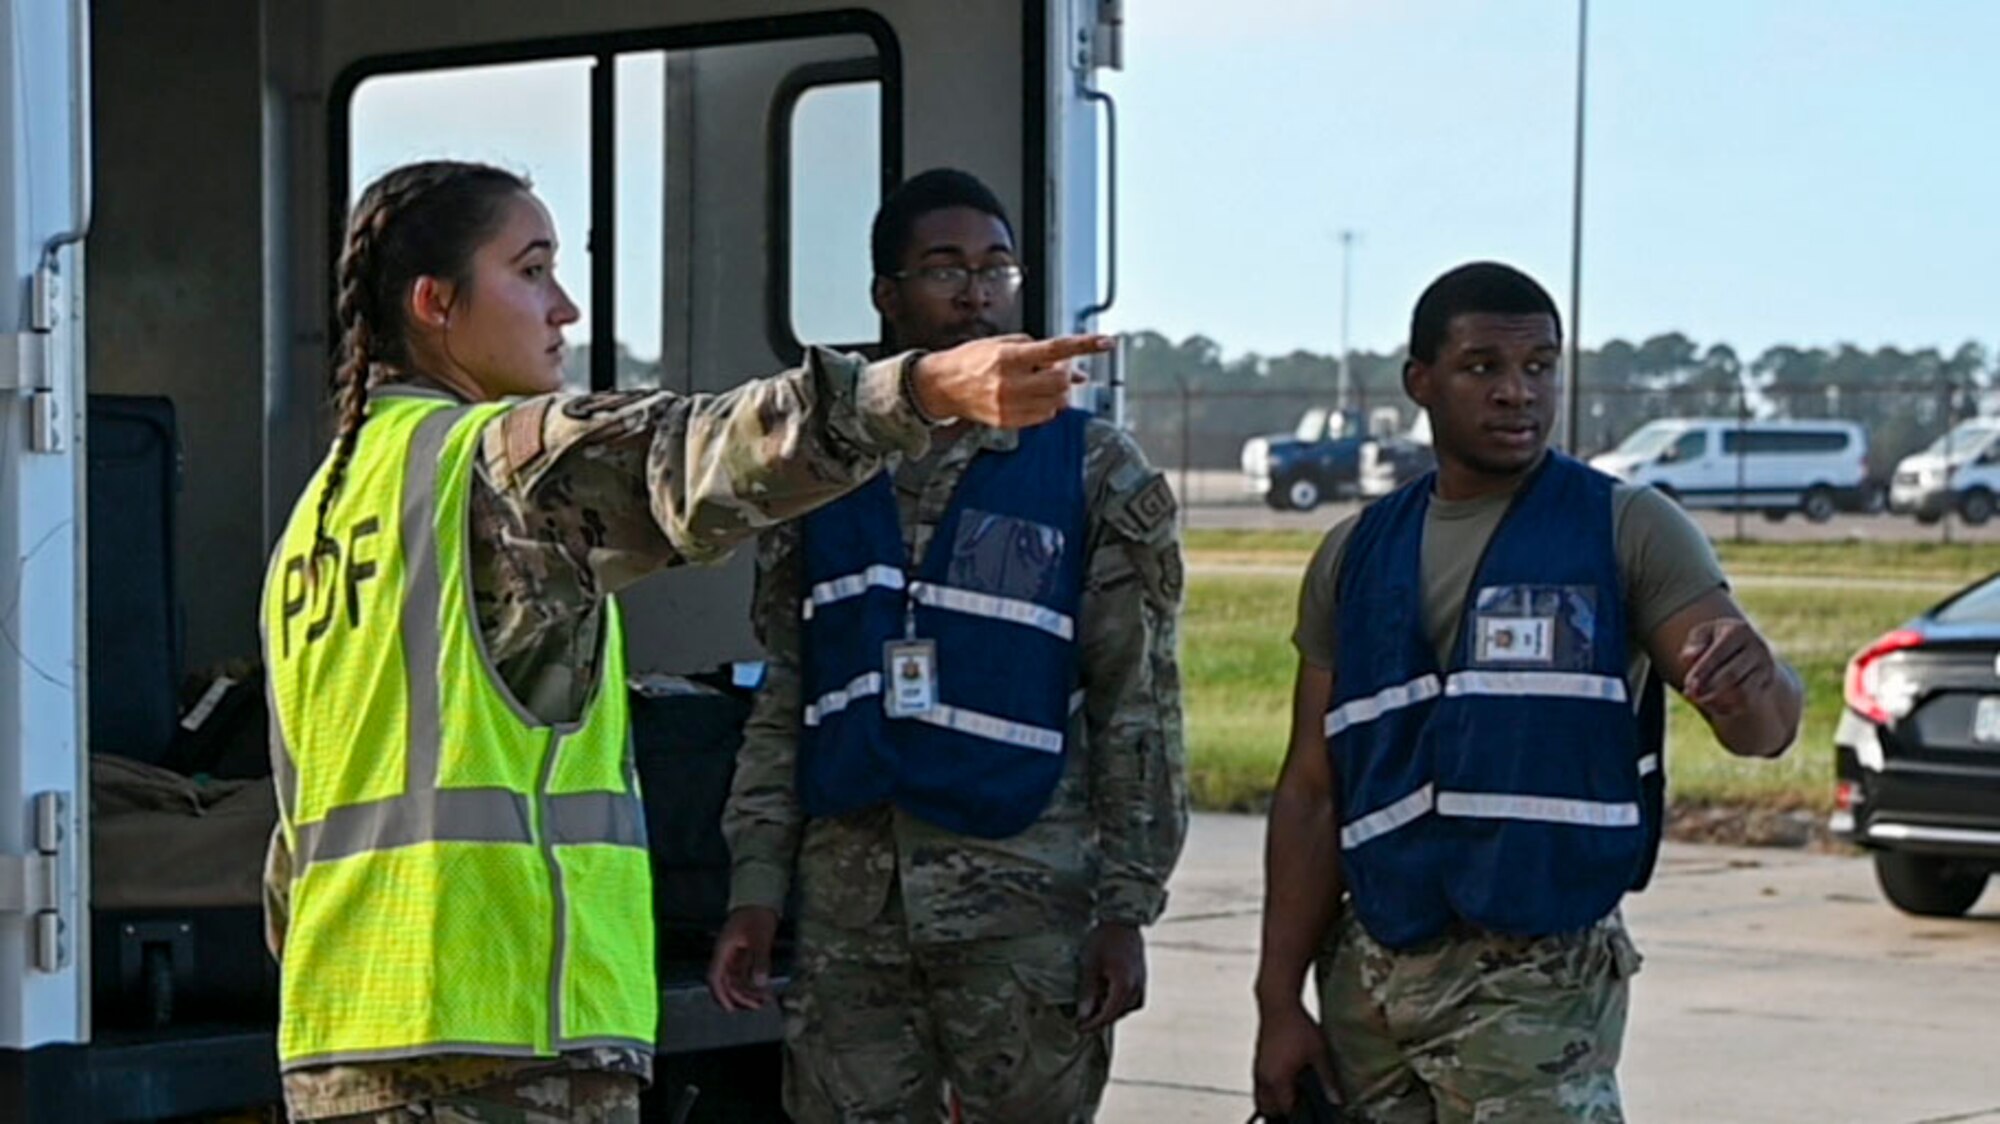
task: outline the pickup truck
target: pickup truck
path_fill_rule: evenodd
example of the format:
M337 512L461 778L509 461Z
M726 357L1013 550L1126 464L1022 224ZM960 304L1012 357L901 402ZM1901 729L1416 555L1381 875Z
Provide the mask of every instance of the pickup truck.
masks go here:
M1305 412L1293 432L1254 437L1245 442L1240 457L1246 491L1259 496L1274 510L1310 511L1323 502L1350 498L1356 494L1361 448L1367 438L1361 435L1356 412L1313 408Z

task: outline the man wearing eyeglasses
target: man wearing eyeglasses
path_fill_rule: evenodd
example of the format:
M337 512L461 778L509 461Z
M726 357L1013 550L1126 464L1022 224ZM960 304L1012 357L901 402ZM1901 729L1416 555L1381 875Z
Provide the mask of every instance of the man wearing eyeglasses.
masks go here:
M749 724L724 825L733 855L732 911L711 963L709 986L725 1009L765 1005L773 934L795 885L799 943L796 970L785 996L786 1108L801 1123L935 1119L947 1088L970 1122L1091 1120L1110 1067L1110 1025L1144 1003L1144 928L1159 916L1187 822L1175 630L1182 580L1173 495L1126 433L1074 411L1032 431L989 429L934 418L933 446L812 518L769 533L761 543L754 615L771 663ZM1010 330L1024 274L1006 212L987 187L966 173L941 168L912 178L886 200L873 225L874 297L894 349L936 349Z

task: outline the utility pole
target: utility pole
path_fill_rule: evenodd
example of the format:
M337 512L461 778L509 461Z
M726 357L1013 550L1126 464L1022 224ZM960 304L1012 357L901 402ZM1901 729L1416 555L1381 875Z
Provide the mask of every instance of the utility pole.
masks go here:
M1567 401L1561 428L1563 449L1573 455L1578 451L1581 392L1581 279L1585 125L1585 107L1588 0L1578 0L1577 66L1573 171L1571 281Z
M1356 232L1351 229L1342 229L1339 234L1342 250L1342 270L1340 336L1340 353L1338 357L1337 394L1337 407L1344 411L1352 405L1352 389L1350 361L1351 258Z

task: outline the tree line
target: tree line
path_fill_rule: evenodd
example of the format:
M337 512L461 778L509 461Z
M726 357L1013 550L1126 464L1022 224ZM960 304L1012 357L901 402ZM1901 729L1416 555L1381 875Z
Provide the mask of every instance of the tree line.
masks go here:
M1579 446L1587 455L1610 447L1647 420L1666 417L1843 418L1861 422L1869 430L1871 468L1884 478L1897 460L1932 441L1954 421L1980 413L2000 413L2000 364L1981 343L1969 341L1952 350L1774 345L1747 361L1727 343L1701 344L1678 331L1632 343L1618 338L1582 353ZM1179 465L1184 447L1191 467L1233 468L1248 437L1292 430L1306 410L1335 406L1339 363L1333 354L1301 350L1270 356L1250 352L1229 358L1220 343L1199 333L1177 341L1147 329L1126 335L1127 418L1154 463ZM1392 406L1405 426L1416 413L1400 386L1405 350L1357 351L1350 354L1351 405L1363 411ZM620 343L615 363L619 388L641 389L660 385L659 362L632 357ZM577 347L566 364L579 386L588 380L589 345Z

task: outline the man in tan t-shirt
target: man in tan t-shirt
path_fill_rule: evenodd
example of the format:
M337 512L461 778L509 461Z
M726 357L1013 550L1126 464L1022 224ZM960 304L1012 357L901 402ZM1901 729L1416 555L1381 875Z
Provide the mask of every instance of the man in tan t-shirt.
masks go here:
M1708 539L1675 503L1651 487L1613 486L1613 519L1619 568L1626 582L1626 600L1635 642L1630 646L1628 679L1635 697L1652 665L1641 638L1652 636L1670 617L1712 593L1728 589L1726 579ZM1505 513L1514 492L1509 491L1462 500L1433 499L1428 512L1421 562L1426 631L1441 664L1448 663L1467 591L1483 549ZM1335 643L1336 583L1347 540L1358 517L1349 517L1330 530L1310 561L1302 587L1293 643L1304 663L1331 673L1337 669Z
M1580 930L1506 935L1459 917L1436 936L1391 949L1357 919L1341 857L1356 846L1415 846L1421 836L1452 864L1456 837L1389 834L1433 812L1428 804L1365 835L1344 834L1330 747L1337 732L1425 702L1429 695L1387 691L1348 707L1356 722L1330 721L1339 673L1340 580L1358 515L1332 529L1305 576L1294 642L1300 654L1291 743L1270 814L1264 935L1256 991L1261 1019L1254 1072L1258 1108L1269 1113L1292 1110L1296 1078L1309 1067L1346 1098L1349 1118L1373 1122L1622 1121L1615 1071L1623 1033L1628 979L1640 963L1616 909ZM1440 669L1453 669L1470 590L1497 529L1545 464L1548 431L1560 393L1561 327L1553 302L1535 281L1504 265L1477 262L1444 274L1419 299L1413 322L1405 389L1430 416L1439 470L1411 487L1430 488L1417 555L1422 627ZM1609 490L1612 550L1626 615L1626 684L1618 699L1640 699L1650 673L1684 694L1732 753L1775 757L1795 738L1803 699L1798 679L1740 612L1708 541L1679 508L1657 492L1614 484ZM1322 1029L1300 1000L1305 968L1317 958ZM1391 739L1391 753L1415 753L1415 746Z

